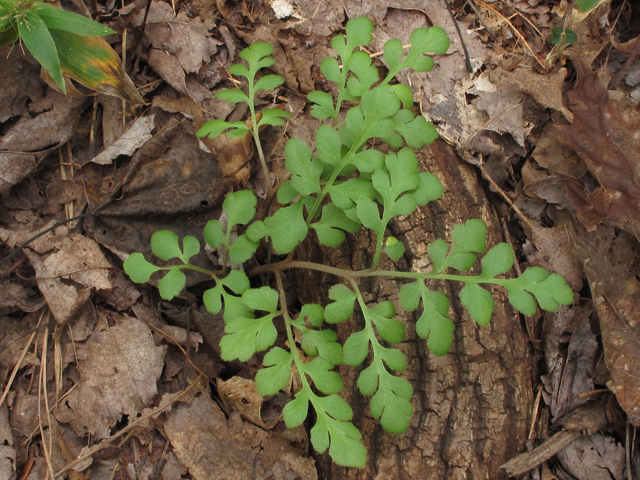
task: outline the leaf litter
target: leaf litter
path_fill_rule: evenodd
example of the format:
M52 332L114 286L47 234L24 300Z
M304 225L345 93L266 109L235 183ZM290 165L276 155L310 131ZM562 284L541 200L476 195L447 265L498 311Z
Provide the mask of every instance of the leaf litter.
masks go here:
M200 310L188 293L175 307L158 309L153 292L133 285L117 269L129 252L148 251L150 233L163 228L198 236L206 220L219 217L222 200L235 184L254 184L255 171L249 139L220 139L218 143L198 143L193 134L208 119L240 120L244 113L213 97L216 90L230 86L228 68L243 45L258 40L272 42L277 63L272 69L286 78L286 88L258 101L267 106L279 94L292 106L309 91L325 83L317 64L331 52L326 41L350 18L364 14L376 19L375 44L378 50L391 35L406 43L413 28L436 24L446 29L453 46L429 74L410 73L399 78L416 93L422 111L436 122L441 137L493 181L491 188L506 200L495 208L523 225L517 236L525 262L561 273L584 298L583 282L586 277L593 301L582 299L571 308L527 320L536 354L545 355L541 414L550 409L554 428L561 428L562 417L594 404L598 388L610 388L632 424L639 426L636 364L638 245L637 120L632 69L622 90L606 91L610 73L602 55L620 8L638 16L638 7L603 4L583 19L570 15L568 26L578 33L578 42L555 58L557 64L546 70L540 66L551 49L545 37L563 18L550 2L529 0L501 4L477 1L453 3L473 72L466 70L464 49L445 7L425 9L422 2L371 1L355 2L265 2L262 7L241 2L202 2L194 0L181 5L152 1L138 52L130 49L144 18L145 2L134 2L117 11L111 26L120 31L129 28L127 58L137 61L132 80L146 89L151 112L101 99L95 112L89 101L53 93L38 77L35 62L18 54L0 58L3 72L16 72L0 95L0 190L4 206L0 226L3 256L65 216L65 205L94 212L80 225L63 226L35 241L11 267L2 264L0 364L8 398L0 407L0 477L15 479L34 458L32 475L47 475L46 457L24 447L38 425L54 445L50 462L57 472L82 457L75 469L92 468L92 479L161 470L163 478L210 478L214 471L222 478L317 478L304 433L283 432L280 413L284 398L261 399L254 395L255 358L244 365L223 366L216 348L221 332L210 325L220 319ZM600 433L579 437L557 455L545 468L568 471L577 478L597 478L597 470L624 479L623 448L638 454L610 420ZM45 359L28 341L44 309L51 311L58 346ZM47 364L47 393L53 416L37 417L43 397L27 378ZM212 393L197 372L231 375ZM120 428L133 433L124 448L105 447ZM285 132L272 129L267 134L277 173L277 149ZM300 108L290 124L292 132L306 129ZM136 457L141 449L152 452L147 466ZM627 38L614 37L613 45L624 53ZM616 52L609 65L618 68L626 54ZM192 394L178 398L179 392L199 381ZM197 262L212 261L204 251ZM186 305L194 309L186 316L180 314ZM514 207L529 217L514 217ZM18 361L17 377L8 383ZM473 2L482 18L468 7Z

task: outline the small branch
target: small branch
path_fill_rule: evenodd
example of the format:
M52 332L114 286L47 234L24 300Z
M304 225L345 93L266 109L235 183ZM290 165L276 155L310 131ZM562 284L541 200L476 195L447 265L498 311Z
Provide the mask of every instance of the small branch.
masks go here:
M462 45L465 57L465 61L468 72L473 73L473 68L471 64L469 55L467 47L463 39L459 24L456 19L449 2L449 0L444 0L445 4L454 24L460 40Z
M628 72L636 57L640 51L640 34L636 40L635 44L631 52L623 65L616 73L609 82L608 87L609 90L617 89L620 82Z

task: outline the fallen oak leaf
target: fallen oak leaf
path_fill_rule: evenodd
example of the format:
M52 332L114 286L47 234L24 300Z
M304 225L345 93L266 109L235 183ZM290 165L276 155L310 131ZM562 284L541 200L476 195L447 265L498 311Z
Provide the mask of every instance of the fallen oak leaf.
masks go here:
M636 134L640 129L640 112L611 98L595 73L579 61L575 63L578 74L578 83L575 89L569 93L570 107L574 115L574 125L558 126L556 130L559 140L580 155L595 178L600 182L601 188L591 192L575 192L575 185L569 186L566 191L577 195L569 195L569 199L577 210L587 212L593 209L605 220L609 221L637 237L640 233L640 164L636 161L637 153L640 148L640 137ZM594 223L598 218L585 214ZM594 229L594 224L586 226ZM582 201L578 202L578 197L582 197Z
M635 372L640 370L640 311L637 307L640 303L640 282L622 265L613 265L598 251L575 236L576 250L583 260L584 268L592 293L593 302L599 315L606 365L611 373L611 380L606 384L615 395L618 401L627 414L629 421L635 426L640 426L640 379Z

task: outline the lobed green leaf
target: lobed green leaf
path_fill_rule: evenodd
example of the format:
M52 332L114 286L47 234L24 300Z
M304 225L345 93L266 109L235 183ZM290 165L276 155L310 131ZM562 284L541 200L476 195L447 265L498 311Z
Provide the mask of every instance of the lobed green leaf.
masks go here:
M246 361L255 353L266 349L274 343L277 337L277 331L273 323L274 314L269 314L265 316L257 319L237 317L228 320L224 331L228 334L223 336L220 342L221 354L222 359L228 361L237 359L243 362Z
M404 244L396 239L396 238L391 236L387 238L386 244L383 250L392 260L396 261L400 259L404 255L405 249Z
M252 102L247 95L241 90L237 89L225 89L215 93L215 97L226 101L232 103L237 103L244 102L248 104ZM228 125L232 125L220 120L215 120L204 125L206 126L215 122L221 125L227 124ZM210 134L213 139L218 134ZM200 134L201 128L197 135L200 136L205 136ZM213 129L213 124L208 127Z
M283 417L287 428L295 428L302 424L307 419L309 399L306 389L303 389L296 393L294 399L286 404L283 410Z
M152 264L145 259L142 253L137 252L132 254L124 261L123 266L125 271L134 282L139 283L143 283L148 282L152 274L162 269Z
M227 214L228 222L228 228L231 228L239 224L244 225L250 222L255 215L257 199L254 193L250 190L241 190L227 195L223 203L223 208Z
M181 292L185 286L186 282L186 277L180 269L175 267L171 267L167 274L159 281L159 292L161 297L166 300L171 300Z
M287 142L285 149L285 165L287 169L291 174L291 184L296 191L301 194L306 195L321 192L320 181L320 176L322 172L322 166L319 161L311 158L312 153L310 148L301 140L297 138L293 138Z
M339 373L335 371L332 371L334 364L325 358L318 357L308 363L304 364L303 371L310 376L318 390L327 395L331 395L340 392L344 386Z
M303 202L298 202L290 206L281 208L271 217L266 218L264 222L268 229L272 242L274 250L280 254L285 254L290 252L301 242L306 238L308 231L308 227L303 216Z
M482 326L486 326L490 322L494 307L494 299L490 292L489 292L475 283L467 283L460 292L459 296L463 305L468 311L472 319Z
M347 287L341 284L338 284L331 287L329 291L329 298L335 302L329 303L325 308L325 320L329 323L339 323L347 319L353 315L354 303L357 297L355 293Z
M322 216L319 221L310 225L316 231L319 240L322 244L330 247L334 247L342 243L345 237L343 230L348 232L353 233L359 230L360 224L349 219L345 213L333 204L329 203L324 206L322 210Z
M286 387L291 377L291 365L293 361L293 353L285 350L279 347L273 347L265 356L263 360L265 367L257 372L255 380L256 387L259 393L264 396L274 395Z
M315 118L321 120L326 120L334 115L334 105L332 96L328 93L319 91L312 91L307 96L309 101L314 104L311 108L311 115Z
M182 255L182 251L179 244L179 238L177 234L170 230L155 231L151 238L151 247L153 252L161 259L167 261L173 258L180 258Z
M370 401L371 413L374 418L380 418L380 422L383 428L390 433L399 434L403 433L408 429L413 410L410 401L413 394L412 387L406 379L399 377L392 376L387 371L380 372L378 389Z
M286 111L275 108L273 109L265 109L260 112L262 116L257 125L259 127L265 125L278 126L285 125L286 123L285 119L291 117L290 113Z
M206 243L213 248L215 248L224 243L225 243L226 239L225 234L223 230L222 225L218 220L211 220L205 225L204 230L204 238Z
M508 272L512 268L515 261L515 257L513 249L509 244L504 243L500 243L487 252L481 261L482 269L481 277L486 278L492 278L500 274Z
M351 334L345 342L343 346L343 360L344 364L354 366L362 364L367 356L369 351L369 343L370 341L368 333L365 329Z

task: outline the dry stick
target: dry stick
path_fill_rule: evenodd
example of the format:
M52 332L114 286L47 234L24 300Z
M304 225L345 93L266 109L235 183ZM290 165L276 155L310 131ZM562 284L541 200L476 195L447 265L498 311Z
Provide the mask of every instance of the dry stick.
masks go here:
M474 12L492 40L495 40L495 36L492 33L488 26L485 22L483 18L480 14L472 0L466 0L467 4L471 7Z
M537 421L540 408L540 404L542 395L542 386L539 386L537 395L534 403L533 412L533 416L531 421L529 433L527 438L533 441L535 425Z
M48 401L47 378L47 360L48 338L49 330L46 326L43 337L40 376L38 384L38 423L44 456L46 461L48 472L51 476L52 479L55 479L51 457L53 439L52 429ZM47 424L49 428L49 438L48 447L45 438L44 430L42 424L42 417L40 414L40 409L42 402L41 396L44 390L44 398L45 410L47 418Z
M62 469L56 473L54 478L58 477L102 449L108 447L111 443L113 441L148 419L162 412L193 389L203 377L199 376L189 387L167 403L166 405L160 406L152 412L145 414L98 444L92 447L73 461L68 464Z
M0 265L8 261L16 256L26 247L31 243L42 236L58 228L59 227L72 222L89 216L96 215L102 207L100 207L93 211L87 212L80 215L58 222L51 227L41 232L30 238L8 255L0 260ZM4 275L0 276L0 280L4 279Z
M14 340L0 350L1 353L12 344L30 333L31 333L31 336L24 347L18 360L16 363L0 400L0 407L7 396L19 369L20 369L23 361L38 331L43 328L40 324L45 314L45 309L40 316L36 327L23 335ZM52 324L54 322L48 322L47 326Z
M623 65L616 73L612 78L608 85L608 89L617 89L618 85L623 78L629 70L636 57L640 51L640 34L636 40L635 44L632 50L627 59Z
M458 23L453 12L448 0L444 0L445 4L450 15L452 19L456 29L462 45L465 57L465 61L467 70L471 73L473 73L473 68L470 61L468 50L465 43Z
M609 58L614 45L611 44L611 40L613 37L613 32L616 28L621 16L621 14L626 6L627 0L624 0L620 7L619 11L614 21L611 25L610 30L609 37L610 45L609 43L607 54L604 61L602 65L609 65Z

